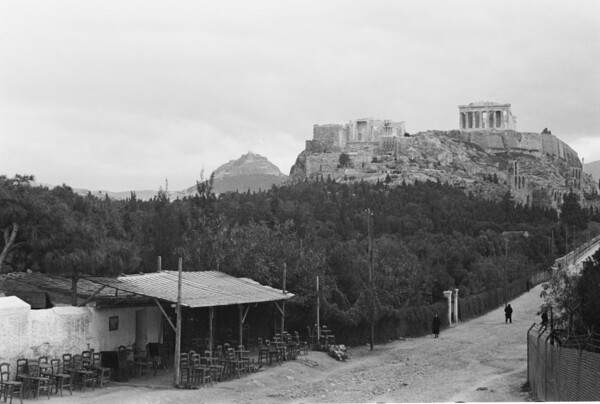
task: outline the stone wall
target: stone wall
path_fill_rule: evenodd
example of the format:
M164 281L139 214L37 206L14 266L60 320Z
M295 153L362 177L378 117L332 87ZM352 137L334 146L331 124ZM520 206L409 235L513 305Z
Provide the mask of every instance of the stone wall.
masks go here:
M79 353L90 348L97 351L116 350L121 344L130 347L136 340L139 346L144 346L148 342L161 342L162 335L161 314L157 307L120 308L110 309L66 306L42 310L31 310L30 305L13 296L0 298L0 316L3 320L3 324L0 328L0 362L7 361L14 367L18 358L36 358L40 356L61 357L65 353ZM118 330L109 331L109 317L118 316ZM136 315L140 318L145 331L136 336Z
M340 153L321 153L319 154L307 154L306 157L305 167L306 172L305 174L307 178L315 178L315 176L324 173L326 177L329 174L331 174L333 179L338 169Z
M0 317L2 320L2 326L0 326L0 362L9 362L14 369L16 365L16 359L29 351L29 338L26 338L31 335L31 326L29 320L30 305L26 303L13 295L8 297L0 297Z
M483 132L463 132L462 136L464 140L477 145L488 151L493 152L498 152L506 150L504 141L501 133Z
M525 133L518 133L519 137L519 141L515 147L515 149L519 149L525 152L529 152L539 156L543 152L542 135L539 133L533 133L527 132Z
M342 146L345 135L345 126L337 124L326 124L322 125L313 125L313 138L309 145L307 141L307 151L312 152L328 152L340 150L340 146Z
M460 137L464 140L477 145L492 153L505 152L523 152L538 156L544 154L556 156L564 160L570 165L576 167L581 167L581 163L576 152L570 147L554 135L529 132L517 132L508 130L506 131L481 131L461 132Z

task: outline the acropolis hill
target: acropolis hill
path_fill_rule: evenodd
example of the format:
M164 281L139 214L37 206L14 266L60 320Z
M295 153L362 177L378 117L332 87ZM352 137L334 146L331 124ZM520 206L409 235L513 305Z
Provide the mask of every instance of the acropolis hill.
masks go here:
M304 151L299 156L289 175L294 179L313 179L330 177L339 181L377 181L395 184L426 180L446 182L487 198L499 199L509 190L516 202L530 206L549 206L559 209L564 194L570 192L578 193L582 205L589 205L598 193L598 184L588 175L582 172L582 163L574 150L551 133L520 132L516 131L516 119L512 114L509 104L480 102L459 106L459 129L450 131L429 131L406 135L404 122L369 118L353 120L346 124L313 125L313 140L308 140Z

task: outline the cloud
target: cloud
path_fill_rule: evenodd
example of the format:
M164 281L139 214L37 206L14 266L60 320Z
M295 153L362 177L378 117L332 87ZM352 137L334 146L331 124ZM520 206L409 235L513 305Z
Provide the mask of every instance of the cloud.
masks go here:
M596 58L600 51L600 2L580 1L574 6L563 1L508 1L497 3L473 1L294 1L257 1L190 2L128 1L81 2L77 1L24 1L0 3L0 125L4 145L0 151L0 173L25 172L47 177L47 182L113 190L155 188L168 178L172 190L192 185L204 165L206 173L250 150L266 156L286 173L311 136L314 123L343 122L366 116L404 121L409 132L457 128L458 105L481 100L511 103L521 131L539 131L546 126L568 143L592 139L599 129L600 74Z

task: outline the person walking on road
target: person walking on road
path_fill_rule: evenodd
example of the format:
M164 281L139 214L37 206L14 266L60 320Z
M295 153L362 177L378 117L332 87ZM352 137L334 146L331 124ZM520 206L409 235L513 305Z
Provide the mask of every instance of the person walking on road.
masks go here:
M438 338L440 332L441 322L440 318L439 318L437 313L435 313L434 316L432 324L432 331L434 335L434 338Z
M513 310L510 304L509 304L505 307L504 312L505 310L505 323L509 323L508 322L512 323L512 314Z

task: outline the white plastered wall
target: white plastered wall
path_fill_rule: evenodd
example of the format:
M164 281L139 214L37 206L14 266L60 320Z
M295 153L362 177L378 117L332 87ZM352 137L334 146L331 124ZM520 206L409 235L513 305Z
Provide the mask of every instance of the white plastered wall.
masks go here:
M90 348L99 351L116 350L121 344L130 347L136 339L136 311L145 317L142 339L147 342L161 342L162 330L161 311L155 307L133 307L108 309L89 307L58 307L42 310L31 310L30 305L11 295L10 297L0 297L0 317L4 321L0 330L0 362L9 362L13 368L18 358L36 359L40 356L47 356L61 358L64 353L79 353ZM109 331L109 317L118 317L118 329Z

